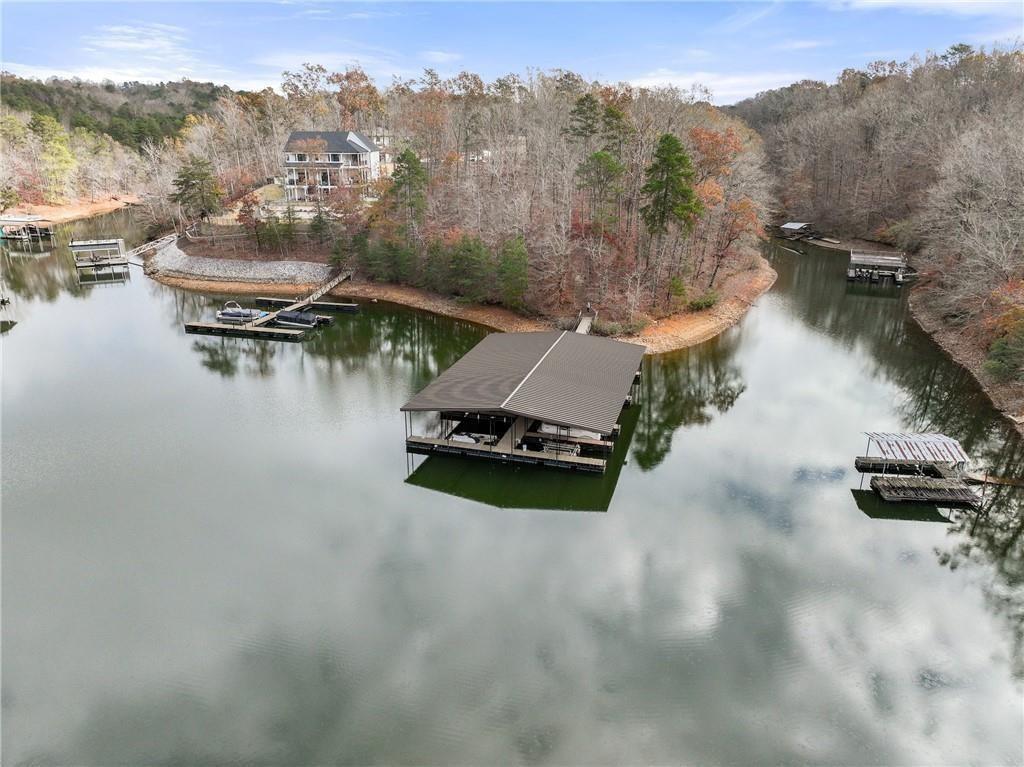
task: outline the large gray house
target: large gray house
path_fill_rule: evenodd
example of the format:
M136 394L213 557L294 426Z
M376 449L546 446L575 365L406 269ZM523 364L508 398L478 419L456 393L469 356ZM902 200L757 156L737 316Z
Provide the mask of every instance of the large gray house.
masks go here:
M290 136L284 148L285 186L288 200L306 200L323 198L337 188L364 185L381 177L380 149L376 144L363 134L355 131L295 131Z

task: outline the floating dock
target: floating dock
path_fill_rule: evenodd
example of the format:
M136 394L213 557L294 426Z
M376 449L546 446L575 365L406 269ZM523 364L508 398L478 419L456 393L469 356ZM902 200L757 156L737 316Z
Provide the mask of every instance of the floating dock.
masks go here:
M893 502L927 503L945 507L965 507L975 509L981 508L981 499L963 480L947 479L937 479L926 477L873 476L870 482L871 487L884 501Z
M870 487L882 501L893 503L930 504L942 507L980 509L981 499L968 484L969 476L966 471L968 457L958 441L945 435L936 433L914 434L868 432L867 455L855 458L854 464L857 471L871 474ZM878 446L881 456L870 456L872 445Z
M40 216L32 215L5 215L0 217L0 238L11 240L30 241L34 240L38 241L44 238L52 238L54 230L52 222Z
M310 310L330 312L351 313L356 313L360 311L360 305L356 303L312 301L308 306ZM256 297L255 302L256 307L284 310L295 302L290 299L267 297Z
M352 277L354 271L346 270L330 278L307 297L291 301L287 299L257 299L275 303L279 308L252 322L241 324L233 324L214 322L185 322L184 327L186 333L224 336L267 340L298 341L304 338L306 331L299 329L274 327L273 323L281 312L305 311L315 308L326 310L335 305L328 302L320 302L320 298L343 281Z
M128 266L129 263L123 239L117 238L109 239L83 240L74 240L70 242L69 247L74 256L76 268L81 269L93 269Z

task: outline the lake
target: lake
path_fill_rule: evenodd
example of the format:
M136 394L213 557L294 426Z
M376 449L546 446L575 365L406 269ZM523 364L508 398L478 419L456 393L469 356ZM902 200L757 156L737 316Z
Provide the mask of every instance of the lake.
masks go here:
M405 455L401 405L485 335L478 326L395 306L370 303L299 345L184 335L182 322L209 317L224 299L162 287L134 269L127 283L81 287L66 247L67 238L115 234L140 243L144 227L123 212L63 227L48 254L3 253L4 293L12 299L2 340L2 730L5 764L740 764L1010 764L1023 758L1024 518L1020 491L988 487L985 514L901 510L864 497L852 459L865 449L864 431L942 431L959 439L978 465L1004 477L1024 475L1024 447L971 380L912 323L900 289L846 284L844 254L804 245L802 255L767 245L779 281L736 328L692 350L646 359L639 402L623 414L623 437L610 472L602 478Z

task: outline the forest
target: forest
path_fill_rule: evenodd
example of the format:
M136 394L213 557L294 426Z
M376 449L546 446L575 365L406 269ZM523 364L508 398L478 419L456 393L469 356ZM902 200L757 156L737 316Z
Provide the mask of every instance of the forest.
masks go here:
M0 187L5 205L133 192L145 198L143 208L156 224L230 209L256 249L289 252L297 237L295 222L266 211L252 192L281 173L281 152L290 131L352 129L387 137L395 175L370 189L344 190L325 200L301 237L375 279L405 283L475 301L502 303L522 311L556 314L590 301L625 330L682 308L712 306L725 276L755 264L756 244L769 220L800 219L841 236L887 243L911 252L928 305L950 327L967 329L989 355L988 371L1007 381L1024 376L1024 141L1024 54L1019 47L986 51L959 44L942 53L845 70L833 83L804 80L721 109L680 90L590 82L566 70L501 77L490 83L467 71L447 79L428 69L419 77L379 87L358 67L335 73L313 63L284 74L280 89L246 92L187 82L149 86L27 81L5 75L0 130Z
M986 370L1000 380L1021 380L1024 370L1024 140L1024 52L1019 47L985 52L960 43L941 53L902 62L877 62L862 70L847 69L831 84L809 80L757 95L729 109L762 135L779 206L791 220L813 221L819 228L844 236L892 244L911 253L914 264L924 273L919 290L927 295L926 304L951 328L963 329L990 352Z
M248 193L281 173L282 149L290 131L356 129L371 135L386 133L395 163L394 177L371 190L344 190L324 201L315 221L337 260L358 263L372 278L416 285L470 300L501 303L523 311L553 312L590 302L609 309L606 317L633 324L689 306L698 308L714 304L721 281L730 272L752 266L771 203L760 138L740 120L673 88L643 89L589 82L570 71L507 76L488 83L468 71L445 80L429 69L417 80L397 80L381 91L358 67L335 73L309 63L297 72L285 73L280 91L228 93L184 118L180 130L167 137L121 142L98 121L87 126L64 110L17 112L23 101L6 102L0 135L7 150L2 184L24 200L55 199L115 188L140 191L154 220L211 213L232 205L258 245L286 248L292 230L264 217ZM48 105L61 99L35 99Z

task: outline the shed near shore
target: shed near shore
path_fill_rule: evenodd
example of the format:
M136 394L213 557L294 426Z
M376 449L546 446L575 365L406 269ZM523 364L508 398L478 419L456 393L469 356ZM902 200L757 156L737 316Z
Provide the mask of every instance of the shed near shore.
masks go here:
M644 346L564 331L490 334L401 408L408 416L406 445L409 452L458 454L603 472L605 460L587 454L610 452L622 408L630 403L632 387L638 381ZM411 435L413 413L438 413L441 431L435 438Z

